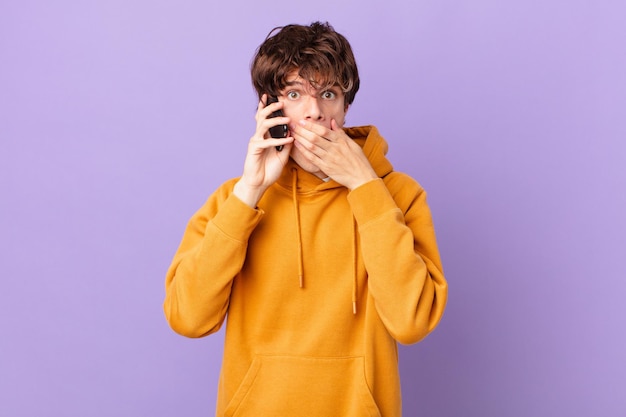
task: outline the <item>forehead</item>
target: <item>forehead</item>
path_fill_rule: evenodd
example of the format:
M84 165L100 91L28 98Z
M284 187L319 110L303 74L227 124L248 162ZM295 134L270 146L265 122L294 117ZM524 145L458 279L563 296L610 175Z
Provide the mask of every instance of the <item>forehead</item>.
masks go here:
M302 77L297 69L291 71L286 75L285 80L286 84L289 86L299 85L308 88L313 88L313 84L308 80L307 80Z
M316 77L312 80L308 80L302 77L297 69L296 69L289 72L285 77L286 88L300 87L308 91L318 91L324 89L330 89L328 88L338 87L338 83L330 84L324 83L321 77Z

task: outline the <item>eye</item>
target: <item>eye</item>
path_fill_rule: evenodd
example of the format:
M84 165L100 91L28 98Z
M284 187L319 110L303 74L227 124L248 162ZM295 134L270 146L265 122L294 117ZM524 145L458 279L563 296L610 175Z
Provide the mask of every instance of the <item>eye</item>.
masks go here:
M326 100L331 100L335 98L336 98L336 93L332 91L328 90L323 92L322 91L321 97Z
M296 91L290 91L286 94L289 100L295 100L299 98L300 97L300 93Z

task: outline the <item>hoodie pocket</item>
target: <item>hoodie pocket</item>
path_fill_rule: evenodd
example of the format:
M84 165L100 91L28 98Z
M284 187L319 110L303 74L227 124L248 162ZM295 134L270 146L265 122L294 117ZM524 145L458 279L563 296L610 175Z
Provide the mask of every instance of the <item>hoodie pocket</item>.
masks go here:
M232 417L264 416L263 417L303 416L381 417L380 412L369 389L365 380L363 357L319 358L283 356L258 356L253 361L244 379L225 410L225 416Z

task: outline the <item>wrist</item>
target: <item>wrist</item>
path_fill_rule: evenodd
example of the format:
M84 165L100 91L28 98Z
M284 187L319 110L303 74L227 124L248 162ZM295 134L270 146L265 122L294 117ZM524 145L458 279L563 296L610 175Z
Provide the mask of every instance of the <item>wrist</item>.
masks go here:
M233 194L241 200L245 204L252 208L256 208L258 202L261 198L265 191L266 190L261 188L255 187L251 187L246 184L240 179L235 185L233 189Z
M351 191L369 182L378 178L378 176L373 172L372 172L358 178L351 184L348 187Z

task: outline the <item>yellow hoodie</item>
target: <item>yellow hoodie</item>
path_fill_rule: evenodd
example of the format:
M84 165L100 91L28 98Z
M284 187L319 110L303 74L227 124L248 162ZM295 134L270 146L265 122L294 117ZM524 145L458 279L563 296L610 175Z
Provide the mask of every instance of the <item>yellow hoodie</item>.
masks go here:
M166 277L165 315L174 331L189 337L201 337L217 331L228 316L217 406L217 416L345 417L378 416L401 416L401 395L398 369L397 342L408 344L419 341L435 328L442 316L447 298L447 285L443 274L432 221L424 190L407 175L395 172L386 157L387 145L374 126L347 128L346 133L360 145L380 178L351 191L332 180L325 182L304 171L290 160L277 182L267 190L256 209L250 208L231 193L237 178L224 183L191 219Z

